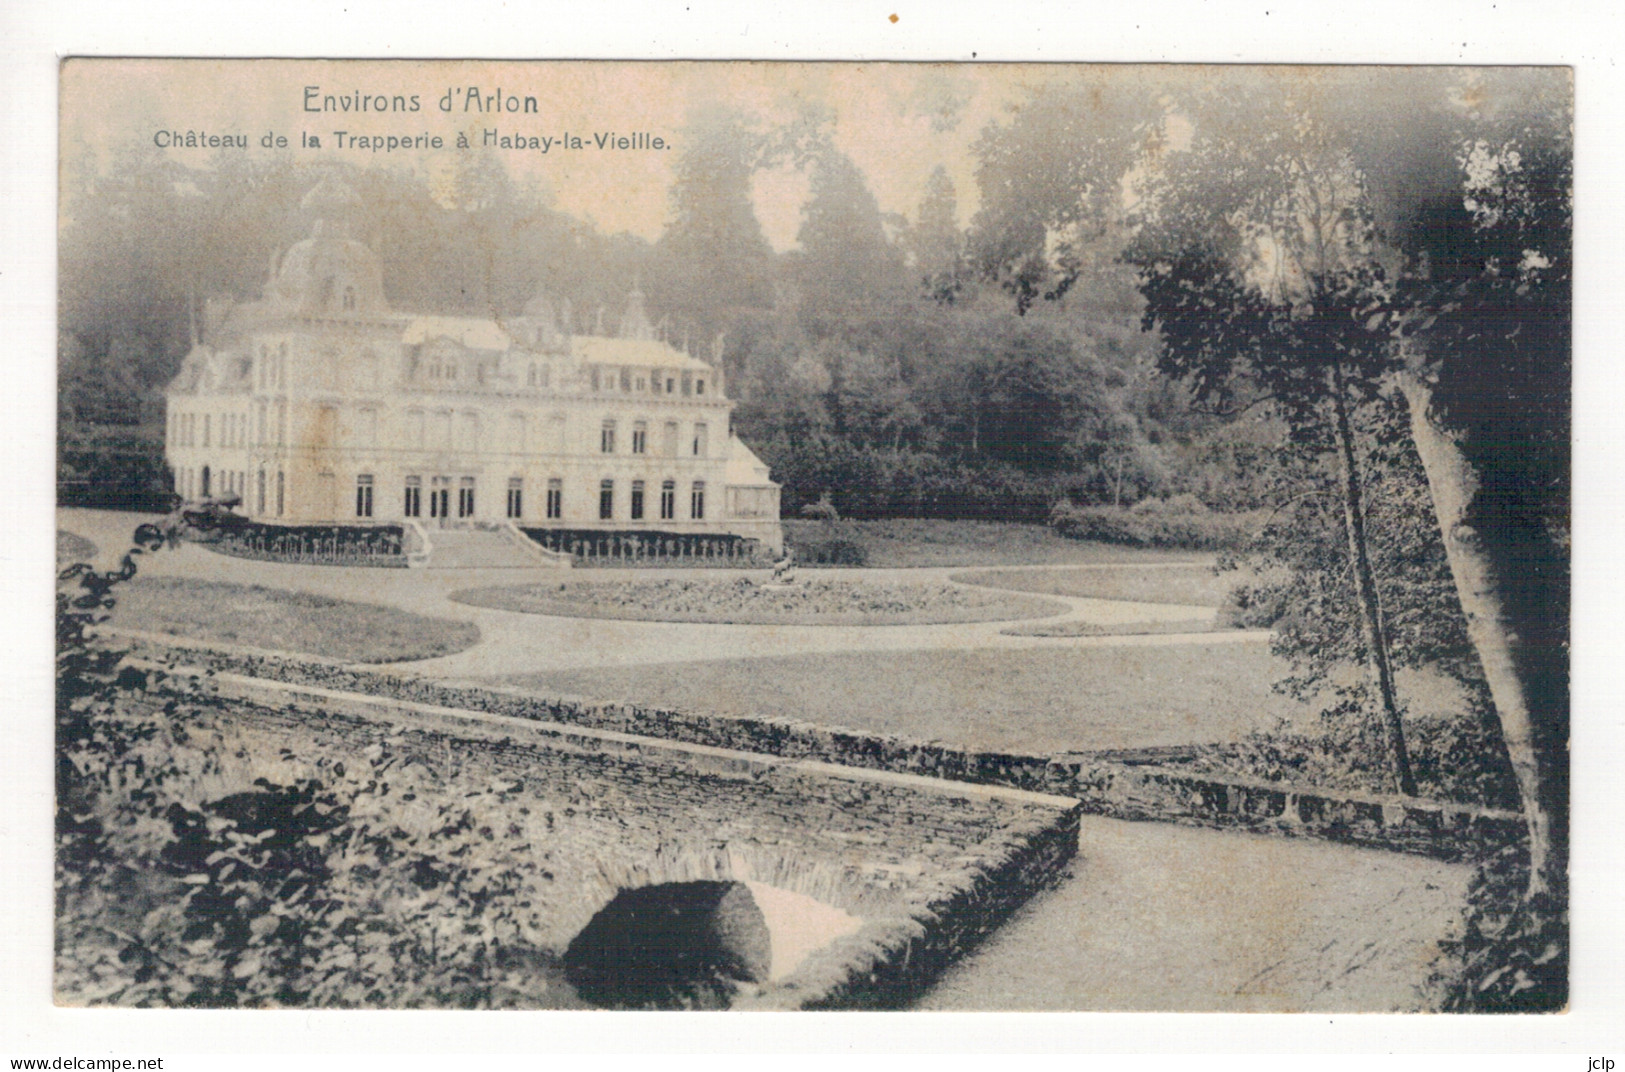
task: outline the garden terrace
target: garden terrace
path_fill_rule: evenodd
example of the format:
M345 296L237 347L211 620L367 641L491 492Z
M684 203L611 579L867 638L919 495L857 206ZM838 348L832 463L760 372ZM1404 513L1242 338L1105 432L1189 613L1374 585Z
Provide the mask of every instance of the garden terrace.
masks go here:
M792 585L759 583L748 576L722 580L664 579L604 582L555 582L512 587L495 587L457 592L451 597L460 603L525 613L584 618L757 625L807 625L846 626L939 624L1026 619L1062 613L1066 607L1052 601L937 582L882 582L815 579Z

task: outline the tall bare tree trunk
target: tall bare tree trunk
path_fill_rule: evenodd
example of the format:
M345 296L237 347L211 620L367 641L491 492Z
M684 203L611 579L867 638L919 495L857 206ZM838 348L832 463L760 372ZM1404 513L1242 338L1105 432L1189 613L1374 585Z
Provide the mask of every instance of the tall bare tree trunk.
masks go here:
M1431 409L1432 391L1414 372L1400 374L1399 383L1408 403L1411 430L1424 470L1458 597L1467 623L1467 633L1483 668L1520 793L1530 844L1531 869L1527 897L1550 891L1559 866L1550 813L1544 804L1547 773L1542 766L1527 690L1517 670L1515 651L1520 639L1495 584L1494 567L1480 535L1468 522L1468 510L1479 488L1479 478L1463 450L1458 436L1438 424Z
M1399 792L1409 797L1417 794L1399 712L1379 595L1369 557L1364 515L1362 488L1346 397L1346 386L1339 363L1332 364L1331 379L1345 524L1362 623L1368 666L1377 686L1382 707L1382 717L1395 782Z

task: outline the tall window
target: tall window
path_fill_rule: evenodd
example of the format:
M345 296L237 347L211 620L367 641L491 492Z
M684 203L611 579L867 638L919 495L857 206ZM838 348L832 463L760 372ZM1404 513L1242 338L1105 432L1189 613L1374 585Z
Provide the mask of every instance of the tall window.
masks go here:
M475 479L471 477L462 477L459 484L458 511L458 518L464 518L473 516L475 509Z
M342 303L344 311L353 311L356 307L356 294L354 286L345 286L343 293L343 299Z
M614 480L605 479L600 484L599 519L608 520L613 519L614 493Z
M675 516L675 480L667 479L661 484L660 507L660 520L673 520Z
M275 388L280 389L285 388L285 370L288 351L287 342L279 343L277 360L275 366Z
M523 514L523 480L519 477L509 478L507 490L507 517L511 519L521 518Z
M548 479L546 495L546 518L551 519L559 519L562 515L562 480L557 478Z
M212 415L204 414L204 427L202 444L205 448L211 446Z
M284 513L285 491L285 476L284 472L279 470L276 476L276 493L275 495L276 515L281 517Z
M694 457L705 457L708 453L708 426L703 423L695 423L692 443L692 452Z
M371 518L373 514L374 477L369 474L362 474L357 476L356 497L356 517L361 518Z
M630 519L635 520L641 520L644 516L645 481L635 479L632 483L630 501Z
M703 519L705 515L705 483L701 481L695 481L692 486L691 495L691 518L696 520Z
M647 445L647 421L636 421L633 427L631 445L631 453L638 455L646 453Z
M413 448L422 449L426 446L425 432L426 426L424 410L408 410L407 419L409 443Z
M434 477L431 484L430 495L430 518L443 519L449 516L450 512L449 499L449 477Z
M668 457L676 457L678 452L679 428L677 421L669 421L664 424L662 450L664 455Z
M267 490L267 481L265 469L260 469L257 473L256 515L262 515L266 512Z
M705 391L705 382L703 378L696 380L695 389L696 395L704 395Z
M405 478L404 501L404 507L403 512L405 517L416 518L421 516L422 477L418 476L409 476Z
M601 430L601 453L612 454L615 450L615 438L616 426L614 420L604 420Z

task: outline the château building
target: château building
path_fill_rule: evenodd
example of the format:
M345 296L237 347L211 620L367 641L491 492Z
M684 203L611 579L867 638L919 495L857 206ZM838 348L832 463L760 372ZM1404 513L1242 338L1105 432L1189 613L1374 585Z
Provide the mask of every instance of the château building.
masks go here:
M779 490L766 467L730 430L731 409L720 369L664 342L651 328L635 285L616 334L576 334L568 306L539 295L517 317L492 319L410 314L391 309L385 298L379 259L345 224L357 197L342 185L324 180L302 202L316 219L311 234L274 259L260 301L209 305L201 334L167 391L166 456L183 499L239 495L239 512L268 525L415 523L431 529L498 523L533 529L738 536L780 549Z

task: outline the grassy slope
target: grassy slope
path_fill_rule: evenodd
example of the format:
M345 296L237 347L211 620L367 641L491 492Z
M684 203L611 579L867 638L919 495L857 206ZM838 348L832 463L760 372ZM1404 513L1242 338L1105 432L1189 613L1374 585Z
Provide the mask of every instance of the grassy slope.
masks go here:
M1073 540L1059 536L1047 526L1018 523L905 519L874 521L841 521L833 523L787 519L783 523L787 541L793 546L837 536L857 542L864 550L867 566L881 568L1063 564L1110 562L1150 562L1201 557L1199 553L1141 549Z
M1233 740L1249 731L1270 728L1278 717L1303 715L1305 709L1270 691L1280 669L1262 643L1010 651L843 653L653 665L524 675L507 680L545 691L694 711L793 718L817 724L885 732L988 749L1040 752L1169 745Z
M380 606L252 586L169 577L137 578L119 589L113 625L195 639L324 656L352 662L390 662L431 657L464 650L479 640L479 629L471 623L427 617Z
M954 575L952 579L966 583L1028 593L1214 607L1220 606L1237 576L1231 572L1215 576L1209 566L1136 568L1130 564L1107 571L1089 569L982 570Z

